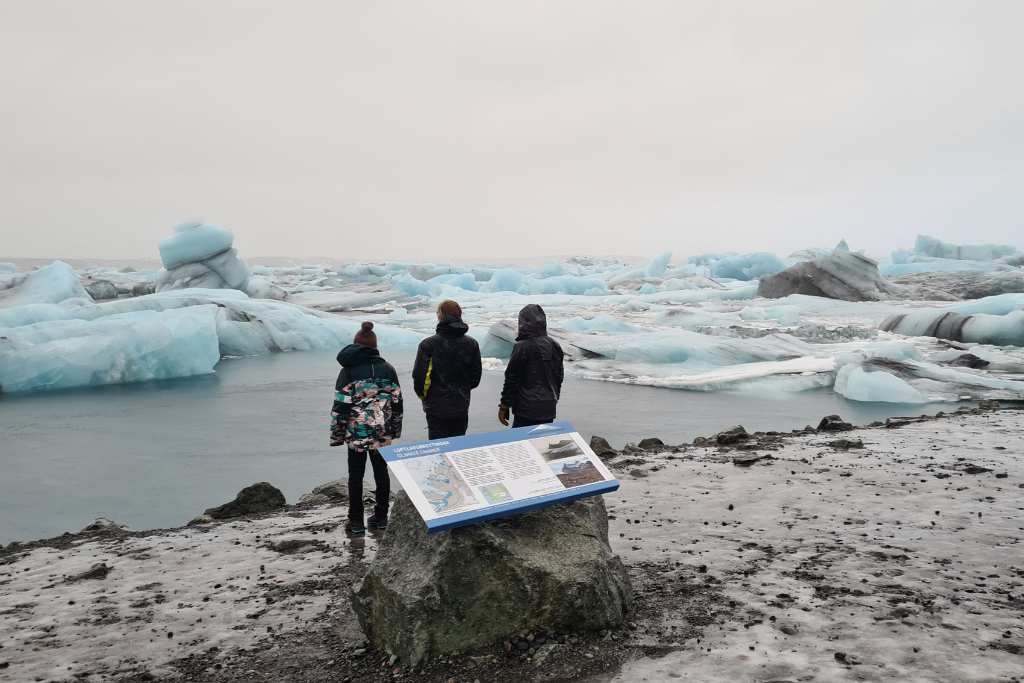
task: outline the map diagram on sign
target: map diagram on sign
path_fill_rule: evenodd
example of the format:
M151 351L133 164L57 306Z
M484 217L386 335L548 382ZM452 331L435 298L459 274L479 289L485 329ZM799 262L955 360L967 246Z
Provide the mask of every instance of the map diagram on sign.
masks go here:
M469 506L477 506L478 502L472 491L463 479L455 470L443 454L406 461L406 467L435 513L448 513Z

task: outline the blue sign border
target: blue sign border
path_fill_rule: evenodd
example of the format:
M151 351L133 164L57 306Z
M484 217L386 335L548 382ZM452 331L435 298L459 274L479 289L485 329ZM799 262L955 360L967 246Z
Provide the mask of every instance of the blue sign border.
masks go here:
M380 453L387 462L394 462L406 459L518 441L536 437L553 436L577 432L568 421L560 421L549 424L509 429L503 431L424 441L381 448ZM434 533L484 521L514 515L561 502L567 502L581 498L616 491L620 485L617 479L613 479L580 486L523 500L508 502L486 507L480 510L458 513L426 522L428 533Z

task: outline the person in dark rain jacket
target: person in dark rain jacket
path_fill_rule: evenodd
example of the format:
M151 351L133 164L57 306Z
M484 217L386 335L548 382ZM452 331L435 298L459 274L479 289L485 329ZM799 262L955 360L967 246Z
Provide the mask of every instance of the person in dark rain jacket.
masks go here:
M510 411L514 416L513 428L554 422L564 374L562 348L547 335L546 315L540 305L528 304L519 313L516 343L507 365L498 416L500 423L508 427Z
M377 449L387 445L401 436L403 413L402 393L395 369L379 355L372 321L363 323L353 342L340 351L336 359L342 367L337 378L331 423L331 446L347 445L348 449L349 518L345 528L348 535L357 536L365 534L363 502L363 480L368 456L371 463L376 486L374 514L366 521L370 528L386 528L390 491L390 481L386 463Z
M465 435L467 430L471 391L479 385L482 373L481 356L478 342L467 335L468 327L462 320L462 309L456 301L445 300L437 308L438 321L436 334L420 342L413 370L414 390L422 401L428 427L428 439Z

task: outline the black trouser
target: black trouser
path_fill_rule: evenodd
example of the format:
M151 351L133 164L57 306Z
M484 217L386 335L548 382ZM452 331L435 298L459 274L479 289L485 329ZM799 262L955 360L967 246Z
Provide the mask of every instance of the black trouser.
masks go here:
M364 526L363 486L363 480L368 454L372 466L376 489L375 497L376 503L374 512L379 519L386 518L388 512L390 491L390 482L386 462L376 449L368 451L348 448L348 464L349 522L354 527Z
M512 427L515 428L539 425L552 423L554 418L544 419L539 419L514 415Z
M448 437L462 436L466 434L468 427L468 414L463 416L452 418L443 418L427 415L428 437L430 440Z

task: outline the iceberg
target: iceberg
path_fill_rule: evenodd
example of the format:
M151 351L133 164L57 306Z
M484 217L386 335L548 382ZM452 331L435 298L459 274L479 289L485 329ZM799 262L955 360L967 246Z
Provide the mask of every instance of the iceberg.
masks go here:
M663 277L671 260L672 252L665 252L660 254L651 260L646 267L645 274L648 277Z
M749 281L776 274L785 269L785 264L774 254L762 252L721 257L710 265L710 274L714 277Z
M234 239L234 234L223 228L198 222L186 222L173 227L174 234L161 240L158 245L161 260L165 269L170 270L186 264L201 262L210 259L231 249Z
M838 371L833 388L835 392L851 400L862 402L878 402L914 404L919 403L927 403L928 399L907 382L892 374L881 370L869 372L859 365L850 364L844 366Z
M985 344L999 346L1024 346L1024 294L1005 294L936 309L922 309L890 315L878 326L880 330L910 336L924 336L961 342Z
M16 264L8 262L0 262L0 274L16 273L18 269Z
M17 275L7 281L7 287L0 290L0 306L19 306L40 303L58 303L73 299L91 300L72 267L61 261L56 261L24 275Z
M158 247L164 269L157 275L156 292L193 288L202 289L236 289L263 298L285 299L287 292L264 279L257 279L250 288L251 271L233 247L234 236L229 230L199 222L181 223L174 228L174 234L160 241Z
M207 305L165 312L145 311L112 315L94 320L68 319L0 329L0 392L37 391L183 377L211 373L220 358L216 322L217 306Z
M968 245L957 245L944 242L936 238L924 235L918 235L914 248L914 253L918 255L935 258L974 261L993 261L997 259L1018 254L1017 248L1009 245L994 245L990 244Z
M270 352L333 349L349 343L362 322L353 318L342 318L282 302L252 299L240 291L187 289L101 303L78 305L36 304L0 310L0 355L3 391L28 391L181 377L211 372L219 358L262 354ZM414 349L423 336L407 329L378 324L374 329L382 343L393 348Z
M896 298L897 289L888 284L881 276L875 261L861 254L847 251L835 250L829 255L798 264L776 274L760 279L757 295L769 298L780 298L795 294L801 294L850 301L875 301L885 298Z

